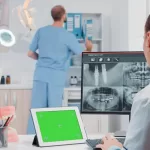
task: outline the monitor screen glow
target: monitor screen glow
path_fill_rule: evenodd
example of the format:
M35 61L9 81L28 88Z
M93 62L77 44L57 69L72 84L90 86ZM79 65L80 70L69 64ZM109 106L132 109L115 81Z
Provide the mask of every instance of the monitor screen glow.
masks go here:
M143 52L99 52L95 53L83 53L82 58L82 71L81 100L81 113L91 113L114 114L130 114L131 109L134 98L137 92L138 92L149 84L150 80L150 69L147 65Z

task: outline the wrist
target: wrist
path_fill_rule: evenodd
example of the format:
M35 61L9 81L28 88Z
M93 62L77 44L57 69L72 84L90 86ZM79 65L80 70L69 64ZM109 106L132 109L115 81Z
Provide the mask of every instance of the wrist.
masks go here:
M90 48L85 49L88 51L92 51L92 49Z

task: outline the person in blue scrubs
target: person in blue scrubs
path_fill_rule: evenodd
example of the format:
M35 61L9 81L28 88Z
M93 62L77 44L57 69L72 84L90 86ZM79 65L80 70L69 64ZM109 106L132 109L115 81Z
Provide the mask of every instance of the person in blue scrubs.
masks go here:
M131 121L129 125L124 146L116 140L116 139L109 135L103 137L103 144L101 144L97 145L97 148L101 148L101 150L150 150L150 106L150 83L149 85L136 94L136 95L133 102L131 113ZM144 54L148 65L150 68L150 15L149 15L146 22L145 26L144 45L143 43Z
M62 100L63 92L65 85L66 78L67 72L69 68L72 55L77 54L75 55L80 55L84 51L91 51L92 49L92 45L91 41L87 40L85 41L85 45L86 49L83 49L81 45L73 34L69 32L65 29L64 30L63 25L66 20L66 12L63 6L58 5L54 7L53 7L51 11L51 15L54 21L53 25L49 25L39 28L36 32L31 44L30 45L30 49L27 55L33 59L37 60L36 69L35 69L33 86L32 95L32 99L31 108L36 108L57 107L61 107L62 105ZM30 116L28 125L28 129L27 133L30 134L36 133L35 132L31 116Z

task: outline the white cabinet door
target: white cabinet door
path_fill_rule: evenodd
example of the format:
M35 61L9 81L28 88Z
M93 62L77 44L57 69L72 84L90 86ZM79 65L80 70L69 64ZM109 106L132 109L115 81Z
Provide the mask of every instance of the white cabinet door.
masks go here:
M83 123L85 127L86 133L89 134L98 134L99 132L99 119L98 115L92 115L86 114L82 115L84 114L81 115L83 122Z
M12 127L16 129L18 133L19 134L23 134L23 126L24 122L23 113L24 106L23 97L23 90L11 90L10 95L11 93L11 97L10 100L11 98L10 104L13 106L15 106L16 116L15 120L12 122Z
M23 91L24 95L24 99L23 97L24 103L23 115L24 121L23 130L23 134L27 134L27 130L29 115L30 113L31 99L32 90L25 90Z
M27 127L28 121L29 111L30 107L31 95L31 90L11 90L11 105L15 106L16 110L16 119L14 121L12 126L17 130L18 134L22 134L20 135L26 134Z
M109 131L109 116L107 115L103 115L101 114L98 116L99 120L99 132L102 134L107 134Z
M10 101L10 91L8 90L0 90L0 107L7 106L9 105Z
M90 114L92 115L88 114L81 114L84 126L85 126L85 131L86 129L87 134L105 134L109 132L109 119L108 115L102 115Z

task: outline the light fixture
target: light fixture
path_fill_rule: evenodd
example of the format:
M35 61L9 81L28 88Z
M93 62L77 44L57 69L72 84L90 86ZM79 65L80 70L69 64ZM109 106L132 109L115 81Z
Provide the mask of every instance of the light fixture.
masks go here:
M33 14L31 13L35 11L35 9L33 8L28 8L30 3L31 3L31 0L25 0L23 6L21 5L17 7L18 15L20 21L22 25L30 31L37 29L36 28L34 24L34 22L33 18L31 14Z
M9 47L13 46L16 42L15 36L14 35L10 30L6 29L0 29L0 44L6 47Z

